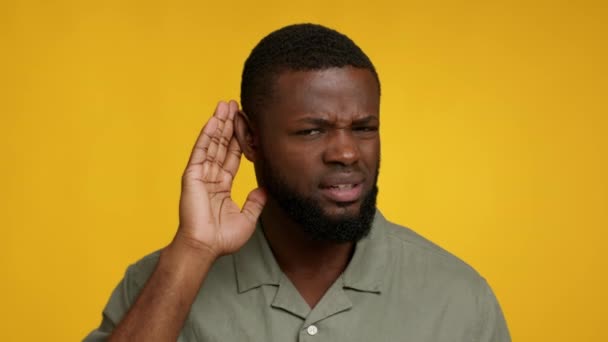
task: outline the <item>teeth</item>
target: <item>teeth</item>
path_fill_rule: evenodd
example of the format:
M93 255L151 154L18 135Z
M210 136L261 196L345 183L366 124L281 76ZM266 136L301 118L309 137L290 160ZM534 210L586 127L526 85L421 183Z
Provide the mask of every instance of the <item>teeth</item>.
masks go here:
M342 190L348 189L352 189L353 188L353 184L339 184L341 185L332 186L332 188L336 188Z

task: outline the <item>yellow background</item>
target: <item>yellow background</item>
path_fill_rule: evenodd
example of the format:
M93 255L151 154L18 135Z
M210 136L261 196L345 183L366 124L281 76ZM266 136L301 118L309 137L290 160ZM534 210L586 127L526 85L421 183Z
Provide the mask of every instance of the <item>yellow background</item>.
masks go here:
M607 288L608 196L607 1L471 1L125 1L4 1L0 2L0 139L1 151L0 186L0 316L2 341L76 341L98 325L107 298L129 264L170 241L176 226L180 176L193 141L219 99L238 98L242 64L252 47L267 33L286 24L307 21L325 24L347 33L368 53L378 68L383 85L382 128L383 149L379 205L387 217L420 232L470 263L490 281L502 305L515 341L608 341ZM254 185L253 168L246 162L236 184L235 195L240 201Z

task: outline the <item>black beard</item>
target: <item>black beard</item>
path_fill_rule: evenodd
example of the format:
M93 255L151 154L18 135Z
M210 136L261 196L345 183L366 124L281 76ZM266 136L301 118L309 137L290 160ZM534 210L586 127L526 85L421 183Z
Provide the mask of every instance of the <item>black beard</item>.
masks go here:
M277 202L280 207L293 221L299 225L312 240L338 243L351 242L357 242L369 234L376 211L376 199L378 192L377 182L378 170L376 172L373 188L364 195L358 215L345 215L338 218L334 218L327 215L317 201L303 196L290 188L284 180L280 173L265 160L262 167L262 180L267 191Z

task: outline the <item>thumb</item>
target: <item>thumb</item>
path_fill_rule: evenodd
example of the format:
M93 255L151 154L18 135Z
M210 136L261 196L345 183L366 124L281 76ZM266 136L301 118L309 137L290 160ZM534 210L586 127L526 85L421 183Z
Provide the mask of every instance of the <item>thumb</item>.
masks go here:
M262 188L256 188L249 193L241 211L253 225L257 222L257 221L267 200L267 196L266 191Z

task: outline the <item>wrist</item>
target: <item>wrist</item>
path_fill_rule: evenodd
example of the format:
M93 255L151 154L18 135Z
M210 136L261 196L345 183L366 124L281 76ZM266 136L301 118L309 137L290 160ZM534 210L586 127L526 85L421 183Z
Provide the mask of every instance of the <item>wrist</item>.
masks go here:
M187 234L183 233L179 228L173 240L168 247L178 251L182 254L182 253L196 258L211 259L215 260L221 256L220 252L209 244L204 243L192 237Z
M219 256L213 249L209 248L202 244L198 244L178 233L172 242L163 249L160 254L159 265L168 270L186 275L193 276L199 273L204 275L209 270L212 264L216 261Z

